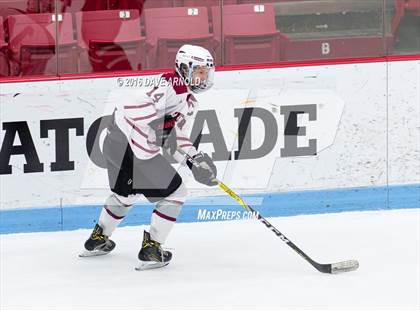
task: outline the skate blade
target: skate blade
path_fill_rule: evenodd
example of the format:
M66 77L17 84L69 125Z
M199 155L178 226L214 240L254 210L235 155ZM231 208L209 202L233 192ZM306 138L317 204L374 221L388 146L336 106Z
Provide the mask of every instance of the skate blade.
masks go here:
M77 256L82 257L89 257L100 256L105 255L111 253L109 252L99 250L89 251L86 250L84 251Z
M141 261L138 267L135 267L135 270L140 271L148 270L153 269L161 268L169 264L169 262L155 262L151 261L145 262L147 261Z

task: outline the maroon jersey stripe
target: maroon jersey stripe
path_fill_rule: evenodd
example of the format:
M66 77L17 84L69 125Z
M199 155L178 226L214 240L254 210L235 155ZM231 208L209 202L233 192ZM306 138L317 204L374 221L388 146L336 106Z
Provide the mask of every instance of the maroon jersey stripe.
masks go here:
M136 105L126 105L125 104L124 109L139 109L153 105L153 103L146 103L148 104Z
M165 219L169 221L175 222L176 220L176 218L171 217L164 214L160 212L155 209L153 212L154 213L160 217Z
M191 147L194 145L190 143L186 144L182 144L178 146L180 147Z
M136 121L148 119L153 117L157 115L158 114L154 113L152 114L140 117L132 118L135 122Z
M177 140L186 141L190 142L190 140L188 138L184 137L179 137L178 135Z
M123 216L121 217L116 215L109 210L110 209L105 208L106 212L112 217L117 220L123 219L125 217Z

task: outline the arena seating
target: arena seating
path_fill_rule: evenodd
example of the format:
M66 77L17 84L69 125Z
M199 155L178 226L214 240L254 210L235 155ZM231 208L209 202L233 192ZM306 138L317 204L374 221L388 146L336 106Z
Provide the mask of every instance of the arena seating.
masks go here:
M108 1L78 0L72 0L70 1L60 1L60 6L59 11L64 12L68 12L74 14L81 11L86 11L107 10L108 8ZM40 0L41 3L43 1L48 2L48 1L53 2L50 7L54 8L55 0ZM40 8L42 8L42 4L40 4ZM44 6L47 7L47 5Z
M191 7L198 6L205 6L209 9L213 6L220 6L222 2L222 0L209 0L205 1L197 0L184 0L183 2L183 6ZM224 0L224 4L237 4L237 0Z
M0 15L0 49L6 47L4 46L8 46L7 45L5 41L5 34L3 24L3 19Z
M139 14L138 10L102 10L98 11L89 11L76 13L77 40L80 51L79 60L79 65L80 72L94 72L124 70L140 70L144 62L145 48L145 39L141 37L140 28Z
M259 4L272 3L284 1L304 1L302 0L238 0L238 4Z
M405 5L405 9L408 11L412 12L414 15L419 16L420 16L420 0L406 0Z
M276 28L274 10L273 6L269 4L260 5L246 4L241 5L225 5L223 11L223 36L222 40L221 17L220 10L217 6L212 8L213 18L213 33L216 41L223 40L223 46L224 60L225 64L237 64L271 62L275 62L279 61L283 58L284 50L287 41L286 37L278 32Z
M171 7L175 6L179 2L183 0L108 0L106 1L102 1L108 3L108 9L138 9L140 12L142 9L153 8L160 8Z
M174 1L172 0L158 0L160 1L152 0L146 0L144 3L144 9L157 8L164 8L173 7L174 5ZM121 1L123 0L119 0Z
M60 39L58 53L56 47L56 28L55 15L48 13L43 13L39 14L13 15L8 17L7 22L9 34L9 51L11 55L11 70L12 75L40 75L57 74L57 61L59 61L59 74L72 73L77 70L77 57L76 42L73 38L73 26L71 14L67 13L58 15L58 36Z
M186 43L200 45L212 51L213 49L213 41L212 36L209 32L208 19L208 13L206 7L196 7L192 8L186 7L178 7L174 8L146 9L144 11L146 37L148 48L148 68L169 68L173 67L174 57L179 47Z
M320 1L286 2L275 5L277 23L277 27L282 33L286 33L290 40L286 50L286 60L327 59L345 57L356 57L381 56L393 51L394 36L403 14L401 0L388 1L386 8L388 12L393 12L393 16L385 21L384 28L382 15L378 14L382 9L382 3L375 1L352 2L332 1ZM385 28L385 35L382 33Z
M31 13L38 13L39 11L38 0L29 1L27 0L0 0L0 15L3 19L4 21L6 20L8 16L13 15Z
M213 31L213 26L212 7L219 7L220 11L221 7L222 0L208 0L204 1L198 0L184 0L183 5L187 7L191 7L204 6L207 8L209 16L209 27L210 31ZM223 4L226 5L232 5L237 4L238 0L223 0Z
M420 15L420 0L388 0L383 8L383 1L333 0L223 0L224 7L221 11L220 0L0 0L0 76L9 76L49 74L57 74L164 68L173 67L173 59L178 48L185 43L202 45L214 53L218 65L261 63L314 59L327 59L353 57L380 56L393 53L394 45L403 51L418 50L418 38L411 39L410 33L417 33L416 20ZM53 19L56 3L59 3L59 47L57 55L55 25ZM381 12L386 9L385 25ZM403 17L406 22L401 28Z
M210 20L211 18L211 9L212 7L216 7L218 6L220 10L220 8L222 1L222 0L208 0L204 1L198 0L184 0L183 2L183 6L190 7L204 6L208 9ZM238 4L238 0L223 0L223 5L233 5Z
M9 68L6 50L7 45L5 41L5 34L3 26L3 19L0 15L0 77L3 76L8 76L9 74Z

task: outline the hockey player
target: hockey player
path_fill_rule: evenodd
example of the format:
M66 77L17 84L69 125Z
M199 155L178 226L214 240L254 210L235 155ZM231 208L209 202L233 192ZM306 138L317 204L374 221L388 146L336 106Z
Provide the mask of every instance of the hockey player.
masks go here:
M113 116L113 121L108 128L103 147L103 153L106 160L110 187L112 194L108 197L102 210L97 224L84 246L86 250L82 256L107 254L114 249L115 243L109 238L118 225L124 218L140 195L144 195L150 202L155 203L155 208L151 216L150 231L144 231L143 241L138 257L140 261L140 269L158 268L167 265L172 257L171 252L163 250L161 246L166 240L186 199L187 191L181 177L162 155L164 151L169 153L179 162L186 160L176 149L181 148L199 162L200 166L188 165L196 181L209 186L217 185L216 177L217 171L211 159L207 154L197 151L186 135L186 131L195 115L198 104L193 94L205 91L212 88L215 68L212 55L205 49L199 46L183 45L177 53L174 72L163 74L158 84L144 91L139 91L131 98L118 100Z

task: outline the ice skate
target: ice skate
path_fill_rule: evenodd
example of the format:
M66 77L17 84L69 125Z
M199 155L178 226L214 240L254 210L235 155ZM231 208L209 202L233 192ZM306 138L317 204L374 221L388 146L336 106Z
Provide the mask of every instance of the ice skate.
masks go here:
M144 231L144 237L141 250L138 255L140 262L139 266L134 269L140 271L150 269L160 268L168 265L172 257L172 253L168 251L163 250L160 245L160 243L151 239L149 232Z
M112 251L115 247L115 242L113 241L107 236L103 234L103 230L97 223L91 235L84 245L85 251L80 254L79 253L79 257L86 257L103 255L107 254Z

